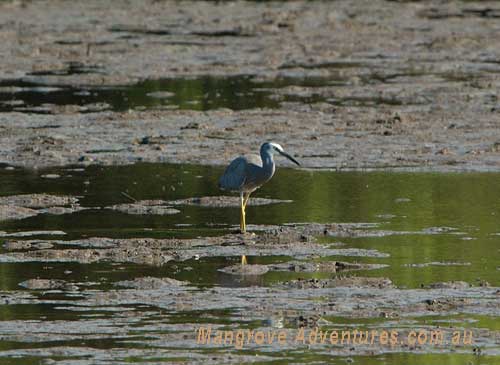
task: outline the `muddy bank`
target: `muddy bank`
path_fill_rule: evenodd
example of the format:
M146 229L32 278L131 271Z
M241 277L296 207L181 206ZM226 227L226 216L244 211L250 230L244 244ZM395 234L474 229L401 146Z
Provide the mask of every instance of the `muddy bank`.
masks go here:
M3 129L0 152L1 162L13 165L39 168L49 166L101 164L110 165L146 162L197 163L222 166L241 153L254 153L264 140L272 140L282 143L291 154L306 168L355 169L370 169L375 168L445 171L475 170L480 171L498 170L499 160L496 144L500 137L496 132L496 114L469 113L462 122L455 117L438 121L419 112L414 118L422 118L421 122L413 122L406 125L401 133L386 136L379 133L379 128L373 125L381 111L372 110L369 116L353 117L351 110L346 110L344 116L340 110L330 117L320 110L293 111L293 107L286 110L270 111L247 111L235 112L226 110L202 112L189 111L169 112L138 112L84 115L45 116L25 114L0 114L0 118ZM161 137L161 142L153 144L141 144L137 142L145 137L144 130ZM205 129L186 132L182 128L193 120L197 120L207 125ZM463 126L448 128L450 119ZM56 123L57 131L42 126ZM472 118L476 121L473 126L465 123ZM307 120L309 128L302 128L303 120ZM288 162L278 161L280 165L288 166Z
M37 277L21 275L10 290L0 292L0 302L12 313L0 324L0 338L11 343L14 349L0 351L1 356L37 356L48 360L63 354L69 363L77 360L83 364L108 363L133 356L169 361L174 356L188 363L258 362L272 354L272 360L289 360L289 353L307 349L308 357L340 356L344 357L401 353L405 355L428 354L452 356L481 355L483 359L500 354L496 321L500 313L500 288L483 282L437 281L420 288L406 289L397 285L383 273L389 254L381 250L349 246L349 242L384 237L428 236L454 237L455 230L445 227L434 227L414 232L381 230L378 223L310 223L278 226L254 226L254 233L183 239L171 238L114 238L96 237L66 240L60 239L27 239L7 238L0 256L3 265L41 265ZM317 328L321 331L396 331L401 341L382 346L359 342L333 346L328 342L320 342L248 343L241 352L232 344L198 344L196 330L202 325L216 330L284 331L293 340L302 327L308 335ZM437 345L407 341L412 331L444 331L445 343ZM470 331L474 339L474 344L455 346L450 344L452 333ZM418 270L446 265L461 268L456 262L430 261L414 268ZM197 284L198 276L216 275L218 285ZM249 265L238 264L241 254L248 255ZM254 351L260 356L247 357L246 350ZM44 308L41 312L29 312L30 308ZM333 241L340 235L345 242ZM262 260L258 265L252 262L256 258ZM293 355L293 359L300 360L302 355Z
M10 291L7 304L14 308L32 303L54 306L56 311L73 312L81 318L86 318L85 323L73 320L59 321L45 320L42 327L35 321L5 320L0 328L1 339L17 342L26 346L18 352L23 356L35 355L47 358L63 352L70 358L86 354L89 364L98 360L107 363L114 354L114 361L133 352L136 356L147 357L154 348L156 357L168 356L162 351L174 351L176 356L192 363L202 359L211 363L230 362L235 359L246 359L243 352L236 351L233 343L219 344L211 342L202 346L198 343L196 330L202 325L215 331L245 329L250 325L253 331L285 331L290 339L287 343L269 342L260 344L249 342L243 348L259 352L259 361L267 354L273 354L273 360L284 358L283 350L307 349L308 356L320 356L324 354L339 356L377 355L397 352L447 354L474 354L479 351L483 356L498 356L498 330L482 326L473 319L465 328L456 320L462 315L483 315L499 316L498 288L447 288L419 290L402 290L394 287L387 278L358 278L332 280L326 285L255 287L243 288L217 287L201 290L183 282L166 278L139 277L134 280L115 283L116 289L109 290L80 288L79 296L70 301L41 296L36 297L23 291ZM331 346L329 340L309 342L309 334L317 328L322 331L354 331L358 321L372 319L367 331L397 331L398 341L384 346L349 340L348 345ZM106 339L113 344L113 348L102 351L72 346L39 348L25 348L29 344L43 345L48 342L61 341L69 344L75 339L91 344ZM409 341L410 332L415 329L426 332L441 330L446 338L442 344L417 343ZM44 280L30 280L31 285L22 284L37 295L39 289L73 290L67 283ZM463 333L464 329L472 333L474 344L454 346L450 342L452 333L456 331ZM304 342L293 341L301 327L307 332ZM134 349L120 349L120 341L134 342ZM13 351L2 351L3 356L12 356ZM215 355L206 349L218 350Z
M0 255L0 262L73 262L89 263L106 261L123 263L128 262L152 265L163 265L173 260L178 261L215 257L266 256L286 256L297 260L314 259L337 256L359 258L388 258L390 254L373 249L347 247L341 242L318 243L318 238L341 237L345 238L386 237L397 235L423 235L450 234L448 229L425 229L421 231L377 231L378 224L370 223L333 223L327 224L307 223L278 226L247 226L252 231L245 234L228 234L220 236L188 239L124 238L114 238L96 237L73 240L16 240L11 238L38 235L65 235L60 231L17 232L3 235L7 238L2 246L9 251ZM292 261L265 265L256 268L259 275L268 271L315 272L331 272L350 270L374 269L386 267L383 263L361 263L337 261L317 262ZM430 266L471 266L466 262L429 262L431 263L405 265L408 267L423 268ZM240 274L239 266L226 268L229 273Z
M181 212L165 204L166 202L159 200L150 200L148 201L139 201L132 203L117 204L110 206L104 208L109 209L129 214L146 215L146 214L159 215L168 215L177 214Z
M23 207L30 208L47 208L57 206L61 206L73 204L77 203L79 198L67 196L57 196L45 194L24 194L22 195L16 195L10 196L0 197L0 205L10 205Z
M238 257L242 255L255 256L286 256L298 259L316 258L332 256L386 258L389 254L371 249L349 248L338 248L339 243L321 244L316 243L316 235L329 229L351 229L353 233L365 225L361 224L337 224L333 225L305 224L277 229L273 227L261 227L261 232L257 235L253 233L241 234L230 234L222 236L191 239L165 239L143 238L120 239L102 238L97 237L85 239L63 241L59 240L7 240L2 247L12 252L0 254L0 262L72 262L89 263L105 261L126 263L127 262L152 265L163 265L173 260L178 261L214 257ZM331 272L343 269L381 268L385 266L337 262L311 264L291 262L283 265L270 265L268 269L279 271L312 272L316 271ZM58 248L53 246L63 246Z
M296 261L290 261L285 263L271 264L267 265L251 264L243 265L239 264L233 265L219 269L219 271L228 274L245 276L258 275L262 275L270 271L284 271L308 273L318 272L327 273L332 273L348 271L362 270L377 269L387 267L387 265L381 264L377 264L355 263L338 261L318 262Z
M85 209L79 205L77 197L67 196L60 196L45 194L22 194L20 195L4 196L0 198L0 221L9 220L16 220L23 219L41 214L52 214L56 215L69 214Z
M58 215L74 213L88 208L80 206L78 197L64 196L58 196L46 194L24 194L22 195L16 195L0 197L0 221L9 220L18 220L27 218L41 214L49 214ZM129 214L138 215L171 215L181 213L179 209L174 208L174 206L195 206L215 208L230 207L240 207L240 199L236 196L217 196L197 197L168 201L159 199L151 200L137 200L125 193L126 197L134 202L118 204L102 207L102 209L107 209ZM293 201L287 200L260 198L252 198L249 202L249 206L258 206L270 204L289 203ZM101 207L92 207L92 209L101 209Z
M98 2L87 2L70 7L58 1L8 2L1 3L0 20L4 59L0 67L2 112L0 116L0 162L33 167L73 164L128 164L140 161L215 164L226 164L234 155L255 150L265 139L280 142L306 167L339 169L496 170L500 169L498 121L499 52L489 40L496 36L495 17L500 10L497 3L451 1L446 3L364 1L353 3L305 2L234 2L228 3L149 1L138 4L117 1L112 10ZM136 82L170 78L169 88ZM192 93L183 92L186 81ZM116 84L125 89L108 89Z
M240 198L236 196L209 196L205 197L196 197L171 201L166 202L172 205L192 205L196 206L217 208L226 207L240 207ZM289 203L293 201L289 200L272 199L264 198L258 198L252 197L248 202L248 206L258 206L270 204Z
M169 201L161 200L143 200L125 204L118 204L106 207L104 209L110 209L129 214L152 215L168 215L180 213L180 210L173 208L173 206L195 206L215 208L228 207L240 207L240 198L236 196L208 196L206 197L196 197ZM286 200L259 198L252 198L247 205L252 206L256 206L281 203L288 203L292 200Z

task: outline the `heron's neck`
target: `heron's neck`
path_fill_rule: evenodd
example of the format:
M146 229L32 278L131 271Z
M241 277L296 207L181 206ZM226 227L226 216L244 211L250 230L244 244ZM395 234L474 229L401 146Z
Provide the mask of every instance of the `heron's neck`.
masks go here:
M274 171L274 163L273 154L271 153L261 153L262 164L263 169L272 171L273 169Z

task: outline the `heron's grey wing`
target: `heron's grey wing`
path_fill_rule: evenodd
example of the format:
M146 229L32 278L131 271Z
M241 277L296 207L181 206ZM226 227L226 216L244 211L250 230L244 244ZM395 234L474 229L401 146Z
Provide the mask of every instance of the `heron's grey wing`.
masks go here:
M244 184L246 179L246 170L247 160L244 156L240 156L232 161L226 169L224 173L219 180L219 186L221 189L233 191L239 191Z
M245 155L246 161L246 171L245 190L252 191L259 187L268 180L272 174L269 176L268 172L262 166L262 160L260 156L254 154Z

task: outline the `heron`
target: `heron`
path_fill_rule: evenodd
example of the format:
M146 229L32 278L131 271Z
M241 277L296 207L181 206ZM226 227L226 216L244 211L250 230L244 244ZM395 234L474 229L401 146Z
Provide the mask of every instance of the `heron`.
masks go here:
M255 154L243 155L236 158L231 162L219 180L219 188L226 191L239 192L240 196L240 233L246 233L245 209L251 194L265 183L271 179L274 174L276 169L273 156L276 152L285 157L300 167L300 163L291 156L285 152L282 146L276 143L270 142L264 142L260 148L260 156ZM241 264L246 264L246 256L242 255Z

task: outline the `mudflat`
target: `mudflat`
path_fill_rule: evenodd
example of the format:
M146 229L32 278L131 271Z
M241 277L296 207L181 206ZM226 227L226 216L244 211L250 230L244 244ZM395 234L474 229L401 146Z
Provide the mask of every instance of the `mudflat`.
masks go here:
M235 154L252 151L265 139L280 142L307 167L340 169L481 170L497 170L500 162L500 105L497 99L500 70L500 52L492 40L497 36L500 5L494 2L454 1L443 3L380 1L332 2L206 2L146 1L132 5L125 1L115 1L112 8L96 0L67 6L63 1L9 1L0 3L0 32L2 60L0 67L0 110L10 113L0 113L0 162L32 167L72 164L128 164L136 161L223 164Z

